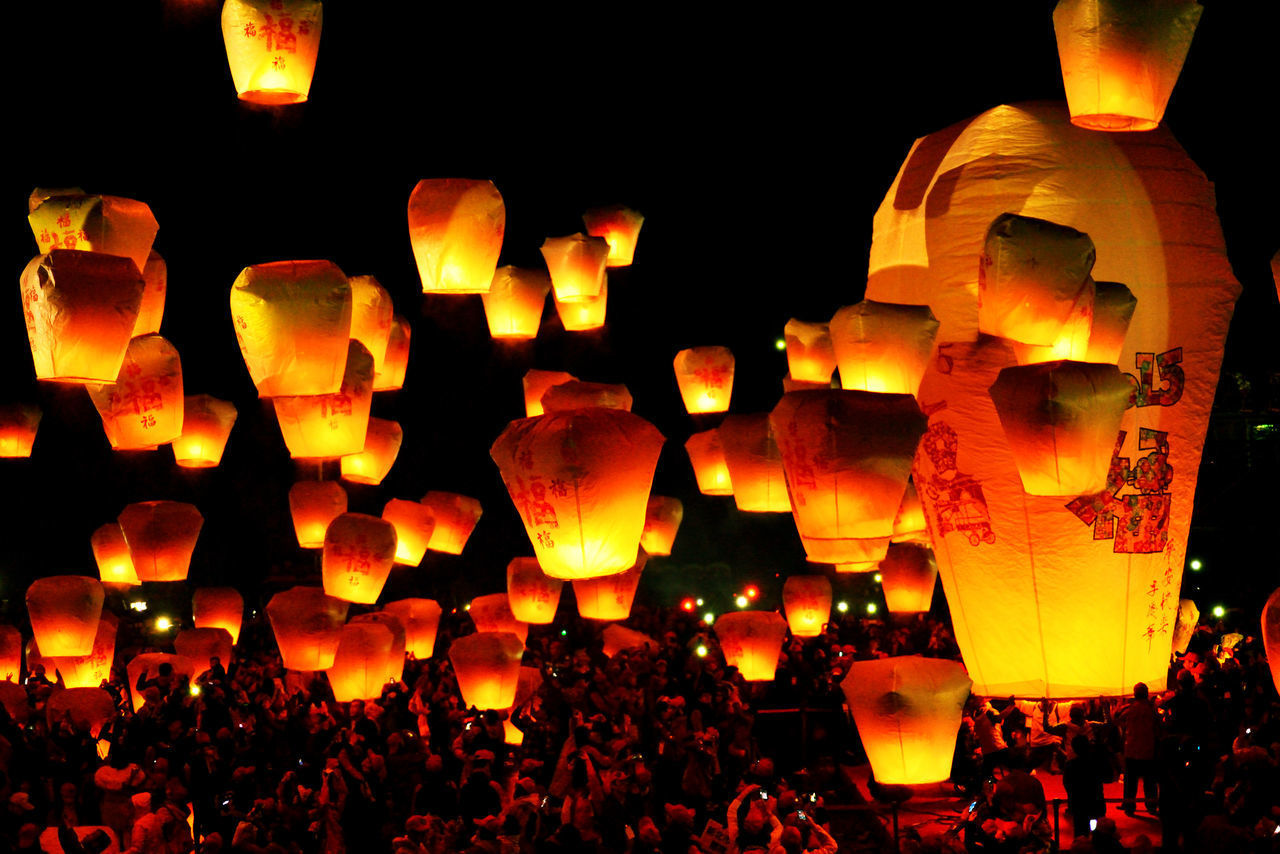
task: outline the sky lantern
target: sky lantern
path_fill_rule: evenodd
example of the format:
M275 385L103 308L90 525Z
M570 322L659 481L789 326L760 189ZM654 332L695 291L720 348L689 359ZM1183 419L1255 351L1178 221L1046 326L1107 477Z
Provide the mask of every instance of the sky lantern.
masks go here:
M938 569L931 550L925 546L913 543L891 544L885 559L879 565L882 587L888 611L895 614L925 612L930 609Z
M358 453L343 456L340 461L342 478L355 483L375 485L380 484L395 463L403 441L403 432L399 422L371 417L368 421L363 450Z
M1093 309L1093 316L1085 356L1077 360L1094 363L1118 364L1121 356L1126 334L1138 304L1133 293L1126 285L1115 282L1096 282Z
M100 831L106 836L107 847L102 850L102 854L120 854L121 849L116 831L109 827L103 826L82 825L71 828L78 839L82 844L91 836ZM50 826L41 831L39 837L40 850L57 853L65 851L60 845L58 833L61 828Z
M202 587L195 590L192 597L192 609L193 623L196 628L217 628L224 629L230 634L233 644L237 643L242 625L244 605L243 596L233 587Z
M623 620L629 617L644 566L649 557L641 551L633 561L633 565L625 571L604 576L573 579L573 586L579 614L583 618L595 620Z
M625 650L640 649L655 652L660 648L657 641L648 635L618 624L610 624L604 628L601 634L603 645L602 652L610 658Z
M505 265L495 271L489 291L481 295L483 305L491 337L498 339L524 340L536 338L547 296L551 289L551 280L545 272Z
M596 297L584 298L573 301L562 301L553 295L553 302L564 329L571 332L595 330L604 327L607 310L607 297L608 285L606 276Z
M424 293L473 294L489 292L503 241L505 225L505 208L502 196L491 181L454 178L420 180L412 191L408 206L408 222L411 242Z
M25 723L29 718L31 710L29 699L25 686L16 682L0 681L0 702L14 721L20 724Z
M738 611L724 614L717 618L714 628L719 645L727 666L735 667L747 682L773 681L777 666L787 630L787 621L774 611Z
M190 669L193 679L210 668L211 659L216 657L224 668L229 668L232 661L234 641L228 629L215 627L181 629L174 637L174 647L175 653L191 662Z
M309 396L280 396L272 400L283 438L293 458L331 458L363 452L365 444L373 391L373 359L361 343L351 339L343 381L337 393Z
M853 662L841 684L877 782L884 784L907 785L934 783L948 779L964 706L973 685L962 665L954 660L925 658L918 656L902 656Z
M132 261L139 273L145 269L158 228L158 224L148 205L140 201L114 196L57 191L36 204L34 192L29 204L28 221L41 253L49 253L59 249L86 251L127 258Z
M177 465L188 468L202 468L215 467L219 464L238 414L235 406L230 402L202 394L185 396L181 435L171 443Z
M334 481L299 481L290 488L289 503L296 536L301 548L323 548L325 532L332 521L347 511L348 505L347 493L340 484Z
M893 534L893 524L903 499L917 445L927 422L912 395L829 389L786 393L768 418L781 453L796 523L810 561L839 564L881 558Z
M652 556L670 556L674 540L684 516L683 503L677 498L663 496L651 495L647 504L644 530L641 537L640 545L646 553Z
M25 598L30 622L37 645L49 656L83 656L91 653L105 598L105 591L100 581L85 576L59 575L37 579L28 587Z
M167 265L162 256L152 248L142 269L144 289L138 316L134 326L132 337L136 337L159 333L163 317L167 288Z
M332 666L327 669L328 679L336 701L345 703L357 700L371 700L379 697L388 681L387 665L393 650L394 634L388 626L373 622L351 622L341 628Z
M0 458L25 458L30 457L43 411L36 405L20 403L0 404Z
M347 602L328 595L319 587L296 586L272 596L265 608L286 669L304 671L325 670L332 666L341 628L345 622L349 606Z
M677 353L673 363L677 382L687 413L694 414L726 412L729 408L734 376L734 357L729 348L721 346L706 346L681 350Z
M436 522L428 546L430 550L456 555L461 554L482 513L482 506L478 500L461 494L442 491L429 491L421 500L422 504L430 508Z
M111 522L103 525L94 531L90 539L91 545L102 583L122 587L142 584L133 566L128 545L118 523Z
M54 691L49 697L46 703L46 713L49 726L54 729L60 721L69 719L76 731L87 733L95 740L102 728L117 715L117 710L114 698L105 690L96 686L67 688Z
M909 480L900 506L894 518L891 541L895 543L916 542L929 545L931 541L922 503L913 481Z
M364 514L347 512L337 517L327 528L323 545L322 570L325 593L350 602L369 604L376 602L388 577L396 555L397 540L396 527L387 520Z
M555 413L511 422L491 447L491 454L525 527L543 570L552 577L571 579L588 578L620 572L633 565L643 529L648 496L664 437L651 423L632 413L614 409L594 408Z
M515 619L528 624L549 624L553 622L561 596L563 584L561 579L548 577L542 570L536 558L526 557L515 557L509 563L507 569L507 594L509 607Z
M832 598L831 582L823 575L794 575L787 578L783 588L783 600L786 617L793 637L815 637L821 634L830 617Z
M198 509L190 503L162 500L128 504L117 519L126 541L134 568L140 581L183 581L187 576L192 556L204 520Z
M843 389L915 395L933 351L939 324L927 305L903 305L878 302L869 299L837 310L830 323L830 333Z
M1071 122L1079 127L1095 131L1143 131L1157 128L1182 68L1204 7L1194 0L1169 0L1157 3L1135 3L1122 0L1059 0L1052 16Z
M348 278L352 293L352 317L349 337L360 341L370 353L374 361L375 374L383 368L394 318L394 308L391 296L375 277L368 275L359 275Z
M728 415L718 429L733 495L738 510L748 512L790 512L792 508L788 495L781 453L771 433L768 413L756 413L747 415Z
M571 374L559 371L548 371L537 369L529 369L522 379L526 413L526 417L534 417L544 414L542 403L542 397L552 386L578 380Z
M376 368L373 388L374 392L398 390L403 387L408 365L411 331L410 325L406 319L397 314L393 318L388 338L385 357L380 368Z
M397 541L394 560L396 565L413 566L420 566L436 525L432 509L419 502L399 499L392 499L383 507L382 518L394 525Z
M610 246L604 238L575 233L564 237L546 238L540 249L549 272L556 302L569 303L592 300L600 296L606 279L605 269Z
M172 668L172 678L177 681L184 677L191 681L195 678L191 671L191 661L179 655L169 653L151 652L136 655L127 663L126 669L133 710L135 714L143 705L145 700L144 693L136 688L141 678L145 675L147 679L155 679L159 674L159 669L162 664L169 664Z
M1180 599L1172 641L1172 651L1176 654L1185 654L1197 626L1200 614L1198 608L1192 599Z
M22 635L16 628L6 625L0 625L0 682L7 681L19 684L22 665Z
M1076 301L1055 341L1048 345L1034 345L1015 341L1011 342L1016 359L1021 366L1062 360L1087 361L1093 325L1096 297L1096 285L1090 277L1086 282L1084 296Z
M175 347L160 335L149 335L131 339L118 375L112 384L86 383L86 389L102 420L105 433L113 449L120 450L151 449L179 438L183 430L184 410L183 381L180 357Z
M589 209L583 216L583 222L589 235L602 238L608 243L607 267L626 267L632 264L640 230L645 216L620 204Z
M382 610L397 617L405 629L406 635L406 650L416 659L421 660L432 657L442 609L435 601L423 598L407 598L386 603Z
M115 647L119 621L115 615L104 609L97 627L91 652L83 656L43 656L34 640L28 651L28 671L32 670L36 662L43 664L50 679L55 679L55 671L60 674L65 688L97 687L110 678L115 656Z
M556 384L547 389L541 400L544 413L560 412L591 407L600 407L631 412L633 398L628 388L622 384L595 383L571 380L566 382Z
M522 644L526 643L529 630L528 624L517 619L510 606L507 593L495 593L477 597L472 600L468 612L477 630L481 632L510 632L518 636Z
M734 490L725 457L724 448L717 428L692 434L684 446L693 467L699 490L703 495L732 495Z
M322 3L317 0L225 0L221 16L222 33L233 82L239 99L256 105L277 106L301 103L307 100L319 50L322 24Z
M516 692L511 712L526 704L538 690L542 683L542 673L539 668L533 667L521 666L519 670ZM504 743L511 745L519 745L523 743L524 733L514 723L509 715L503 719L504 737Z
M241 270L230 291L230 305L234 329L247 369L261 397L328 395L338 392L344 381L353 310L352 288L345 274L333 262L321 261L284 261L250 266Z
M403 678L407 647L407 631L398 614L382 610L353 616L348 624L375 623L385 626L392 632L392 643L385 657L385 671L384 682L400 682Z
M144 287L141 273L128 258L100 253L56 249L33 259L22 272L20 284L23 311L37 379L73 383L116 381L137 317Z
M1280 692L1280 587L1267 599L1262 612L1262 633L1265 650L1275 687Z
M1227 259L1212 186L1167 130L1132 135L1095 133L1074 126L1058 103L1000 106L917 142L875 217L867 296L880 301L929 305L940 321L938 353L925 375L918 397L930 420L913 472L932 533L939 574L965 663L980 695L1030 698L1129 695L1138 681L1163 690L1178 604L1197 474L1228 326L1239 288ZM1061 224L1089 236L1097 255L1090 275L1097 281L1126 283L1136 303L1115 362L1132 388L1132 402L1120 421L1105 486L1095 493L1076 496L1029 496L989 391L1003 369L1016 363L1011 341L979 336L979 265L990 224L1005 212ZM1101 314L1095 282L1095 320Z
M449 656L463 701L468 708L503 710L513 705L519 677L519 670L525 646L515 634L508 632L478 632L454 640L449 649Z
M784 333L789 375L795 381L829 385L836 366L836 357L828 323L809 323L792 318L785 324Z

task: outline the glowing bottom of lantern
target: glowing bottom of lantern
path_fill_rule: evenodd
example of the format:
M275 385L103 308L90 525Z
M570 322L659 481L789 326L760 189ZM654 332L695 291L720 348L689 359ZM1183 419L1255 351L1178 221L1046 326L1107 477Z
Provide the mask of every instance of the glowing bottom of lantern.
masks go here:
M807 561L826 564L850 564L884 560L891 540L890 536L869 538L812 538L801 535L801 540L806 552Z
M1158 128L1159 122L1146 118L1115 113L1100 113L1084 115L1072 115L1070 119L1073 125L1094 131L1148 131Z

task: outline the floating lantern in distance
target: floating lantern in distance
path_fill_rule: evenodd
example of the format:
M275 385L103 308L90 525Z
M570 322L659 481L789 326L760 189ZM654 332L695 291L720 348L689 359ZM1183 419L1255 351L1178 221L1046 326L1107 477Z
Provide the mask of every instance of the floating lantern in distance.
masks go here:
M893 523L891 542L896 543L916 542L931 546L924 509L913 481L909 480L901 503Z
M783 600L786 617L793 637L815 637L821 634L830 617L832 598L831 582L823 575L793 575L784 582Z
M102 582L120 589L141 583L134 568L123 532L118 523L106 523L95 530L91 538L91 545Z
M278 106L301 103L307 100L319 49L322 24L322 2L315 0L225 0L221 16L222 32L233 82L240 100L259 105Z
M900 305L864 300L859 303L839 309L830 321L830 331L842 389L915 395L933 352L939 323L927 305Z
M515 619L524 623L539 624L549 624L553 622L561 596L563 580L549 577L543 572L536 558L518 557L511 560L507 568L507 593L509 607ZM472 607L474 620L474 602Z
M167 265L162 257L152 248L142 269L144 288L140 309L131 337L136 337L159 333L162 322L167 290Z
M392 653L394 634L388 626L374 622L352 622L342 627L332 666L327 669L327 676L336 701L345 703L357 700L369 700L379 698L387 681L388 661Z
M567 382L576 381L576 377L568 373L559 371L547 371L536 369L530 369L524 376L522 381L527 417L535 417L543 414L542 397L553 386Z
M563 302L553 297L555 308L565 330L571 332L595 330L604 327L607 310L607 292L608 286L607 277L596 297L569 302Z
M18 629L4 624L0 629L0 682L7 681L14 683L21 683L20 679L22 663L22 636Z
M0 458L25 458L30 457L43 411L36 405L17 403L0 404Z
M185 396L181 435L171 443L176 464L182 467L198 468L215 467L220 463L228 439L238 414L235 406L230 402L203 395Z
M422 660L429 658L433 655L438 626L442 610L435 601L423 598L410 598L389 602L383 606L383 611L397 617L406 631L406 649L415 659Z
M1137 306L1137 301L1132 291L1124 284L1113 282L1096 282L1093 309L1093 315L1086 354L1078 360L1092 363L1115 364L1119 362L1128 328Z
M75 191L48 196L29 212L28 221L41 253L49 253L57 249L87 251L131 259L139 274L145 269L159 225L148 206L140 201L114 196L85 194Z
M613 205L605 207L594 208L584 213L583 218L587 233L592 236L603 238L608 243L607 267L626 267L632 264L640 230L644 220L643 215L622 205Z
M509 603L508 593L495 593L477 597L471 602L468 612L478 632L510 632L516 635L523 645L527 642L529 626L516 618Z
M1186 653L1190 641L1195 632L1200 615L1198 608L1193 600L1180 598L1172 640L1172 651L1180 655Z
M630 568L622 572L598 577L573 579L573 586L579 614L583 618L595 620L623 620L629 617L644 566L648 558L641 550Z
M628 388L622 384L591 383L572 380L554 385L545 392L541 401L544 413L561 412L592 407L615 409L630 412L633 404L633 398Z
M594 299L600 296L606 278L605 269L610 246L604 238L576 233L568 236L546 239L540 248L549 272L556 302L561 303L571 303Z
M36 643L46 656L82 656L91 654L105 598L104 588L98 580L83 576L61 575L37 579L28 587L25 598L30 622Z
M703 495L733 495L733 489L723 447L718 430L714 429L692 434L684 446L693 467L699 490Z
M455 493L440 491L430 491L421 499L421 503L430 508L436 523L427 549L450 554L461 554L482 513L482 506L477 499Z
M374 361L375 374L382 370L394 318L394 308L391 296L375 277L368 275L350 276L349 281L352 293L352 316L350 338L360 341L370 353Z
M333 481L299 481L292 486L289 493L289 503L296 536L301 548L323 548L325 532L332 521L347 511L348 503L347 494L341 485Z
M505 208L502 196L491 181L450 178L420 180L412 191L408 205L408 221L411 243L424 293L470 294L487 293L494 275L502 244L505 226Z
M706 346L682 350L677 353L673 363L677 382L687 413L692 414L725 412L729 408L734 376L734 357L729 348L720 346Z
M407 646L407 631L403 622L398 615L384 610L353 616L348 624L375 623L384 626L392 632L392 643L385 660L386 670L383 682L400 682L403 678Z
M784 326L784 336L789 375L795 382L819 383L825 386L830 384L832 373L836 366L836 357L828 323L809 323L792 318Z
M403 441L403 432L399 422L371 417L368 421L363 450L359 453L343 456L340 461L342 478L351 482L374 485L380 484L394 464Z
M1268 599L1264 605L1262 612L1262 632L1265 650L1275 687L1280 691L1280 587Z
M382 518L393 525L396 535L395 564L407 566L417 566L421 564L435 527L434 515L431 509L419 502L397 499L392 499L383 507Z
M603 653L610 658L625 650L641 649L656 652L659 646L656 640L645 634L617 624L610 624L604 628L601 635L603 643Z
M48 698L46 705L47 722L52 730L62 720L69 720L76 731L86 733L95 740L103 727L116 716L117 710L114 698L104 689L94 686L69 688L54 691Z
M266 609L285 667L292 670L311 671L327 669L332 666L341 628L345 620L349 606L347 602L325 594L321 588L296 586L271 596Z
M74 383L97 382L113 383L118 376L141 303L144 286L141 273L128 258L94 252L56 250L33 259L23 271L20 281L23 309L37 379Z
M517 636L509 632L481 632L455 639L450 647L449 656L463 701L467 707L501 710L513 706L524 646Z
M632 413L614 409L593 408L556 413L511 422L494 443L491 452L544 571L552 577L571 579L588 578L620 572L634 564L645 519L645 508L664 437L649 422Z
M137 690L140 679L145 676L148 681L159 676L160 665L169 664L172 668L172 679L176 682L184 676L191 680L190 661L181 656L168 653L153 652L136 655L128 663L126 668L133 709L135 713L143 707L145 690Z
M118 450L150 450L179 438L182 432L184 411L183 383L180 357L174 346L160 335L148 335L132 339L129 343L117 378L110 384L86 383L88 394L102 419L104 430L112 448Z
M364 514L347 512L336 518L326 529L322 559L322 572L325 594L351 602L369 604L376 602L388 577L396 554L397 538L395 525L386 520Z
M499 339L536 339L546 301L546 297L551 288L550 278L545 272L504 265L496 270L489 291L481 295L483 305L491 337Z
M190 671L193 681L211 667L211 659L216 657L224 668L229 668L232 661L234 641L229 631L223 628L206 627L184 629L178 632L174 639L175 653L190 662Z
M718 429L719 436L737 508L745 512L790 512L792 508L788 495L781 453L770 431L769 413L757 413L746 415L728 415Z
M395 315L391 326L384 360L381 369L375 371L373 391L394 391L403 387L408 363L411 333L411 327L407 320L399 315Z
M280 396L272 399L282 435L292 458L330 458L361 453L364 449L373 392L373 358L360 342L351 339L341 388L335 393L310 396Z
M233 644L237 643L242 625L244 604L242 595L233 587L203 587L195 590L192 599L192 607L193 623L196 628L216 628L225 629L231 637Z
M738 611L722 615L716 620L714 628L726 665L736 667L745 681L773 681L778 661L787 631L787 622L775 612L755 611Z
M117 519L129 548L131 561L140 581L180 581L186 579L194 549L204 521L198 509L193 504L171 501L151 501L128 504Z
M841 684L871 764L875 779L882 784L910 785L940 782L949 778L956 737L972 683L959 661L925 658L915 655L853 662Z
M670 556L674 541L683 518L683 504L679 499L670 497L651 495L647 503L645 524L640 543L642 549L651 556Z
M115 646L119 620L104 608L96 630L92 650L88 655L59 657L41 655L33 639L28 655L28 671L32 670L37 662L43 664L50 679L55 679L55 671L60 674L65 688L97 687L110 678L115 656Z
M919 544L891 544L885 559L879 565L886 606L892 614L927 612L930 608L938 571L931 549Z

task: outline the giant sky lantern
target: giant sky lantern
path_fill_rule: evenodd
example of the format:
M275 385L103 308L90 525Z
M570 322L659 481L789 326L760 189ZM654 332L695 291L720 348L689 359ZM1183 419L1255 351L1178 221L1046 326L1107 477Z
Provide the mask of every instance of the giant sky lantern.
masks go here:
M1158 126L1185 59L1204 7L1195 0L1164 0L1152 4L1126 0L1059 0L1052 16L1071 122L1083 128L1098 131L1146 131Z
M522 644L526 643L529 630L528 624L521 621L514 615L507 593L495 593L476 597L470 604L468 612L477 630L481 632L511 632L520 638Z
M115 647L119 622L117 617L104 609L97 626L92 649L86 656L48 656L40 654L38 644L34 644L34 649L28 652L28 672L32 669L37 661L43 665L49 678L53 679L56 673L61 674L65 688L97 687L110 679L115 657Z
M546 576L535 557L515 557L509 563L507 569L507 589L508 605L515 619L528 624L550 624L554 619L562 592L563 580Z
M336 701L344 703L356 700L369 700L378 698L388 681L387 664L393 650L394 634L388 626L374 622L351 622L341 628L333 664L327 670L327 676Z
M159 333L162 322L167 290L167 266L162 256L152 248L142 269L144 284L144 290L139 312L133 331L133 337Z
M634 559L631 567L622 572L597 577L573 579L573 587L579 615L586 619L605 621L625 620L629 617L643 570L649 556L641 550Z
M388 577L396 555L397 538L395 525L385 519L358 513L344 513L331 522L325 534L322 559L322 574L325 593L350 602L368 604L375 603Z
M192 609L193 625L197 628L218 628L225 629L231 637L233 645L238 642L243 619L244 601L239 591L231 587L201 587L194 591L192 597Z
M282 435L292 458L332 458L364 451L373 393L373 359L363 344L352 338L345 365L345 373L340 387L335 393L304 396L278 396L272 400Z
M126 506L117 521L128 545L135 572L141 581L181 581L187 578L191 560L204 520L198 509L190 503L161 500L134 503Z
M145 270L158 229L158 224L148 205L140 201L108 195L86 194L79 191L52 191L48 196L36 189L29 200L30 211L28 221L41 253L49 253L59 249L85 251L126 258L132 261L140 275ZM131 311L130 329L137 318Z
M917 396L930 421L912 472L932 531L939 573L964 660L980 694L1040 699L1129 694L1137 682L1164 688L1203 441L1231 313L1239 290L1226 258L1212 187L1169 133L1103 134L1074 127L1060 103L998 107L917 142L875 217L867 296L876 301L929 305L940 322L937 351ZM1117 291L1119 310L1104 332L1133 393L1116 435L1105 487L1089 495L1028 495L989 389L1017 359L1011 339L978 334L991 289L1006 263L980 270L988 288L979 301L980 266L990 226L1006 212L1057 224L1089 236L1094 249L1095 318L1101 316L1098 282L1123 282L1136 300L1121 349L1114 349L1129 299ZM1065 280L1049 316L1066 319L1086 281ZM1068 232L1057 231L1070 245L1086 245ZM1045 237L1054 229L1025 229Z
M831 582L823 575L792 575L785 581L783 589L783 600L786 618L793 637L815 637L821 634L830 618L832 595Z
M1265 650L1276 690L1280 692L1280 587L1268 597L1262 611L1262 632Z
M392 498L384 507L381 517L394 525L397 540L394 563L398 565L417 566L421 564L435 528L435 520L431 509L420 502Z
M60 575L37 579L28 587L25 598L30 623L37 645L47 656L82 656L91 654L103 607L105 591L100 581L84 576Z
M938 571L931 549L913 542L890 544L886 558L878 564L887 610L894 614L907 614L929 611Z
M645 525L640 544L644 551L651 556L667 556L671 554L672 547L683 518L684 511L682 502L677 498L663 496L651 495L647 504Z
M482 506L477 499L456 493L430 490L420 502L431 509L435 522L428 549L454 555L461 554L482 513Z
M551 280L545 272L505 265L495 271L489 291L481 295L483 305L491 337L496 339L525 340L536 338L548 294L551 289Z
M755 413L747 415L728 415L717 430L737 510L747 512L790 512L792 508L789 500L781 452L771 432L768 413Z
M575 376L566 372L535 369L529 369L522 379L526 416L535 417L544 414L542 403L542 397L552 386L577 380Z
M915 395L929 361L939 324L928 306L887 304L867 299L857 304L839 309L830 321L830 333L843 389Z
M205 468L218 466L238 413L233 403L206 394L185 396L181 435L171 443L176 464L188 468Z
M600 296L606 280L606 261L609 254L609 245L604 238L577 233L563 237L546 238L540 249L549 272L556 302L568 304L594 300Z
M775 677L778 662L787 631L787 621L774 611L739 611L723 614L717 619L714 628L721 651L728 666L736 667L745 681L772 681Z
M108 691L96 686L62 688L53 692L46 701L46 718L51 729L64 720L69 720L74 729L96 739L101 730L117 713L116 701Z
M416 261L424 293L463 294L488 293L495 272L505 230L505 208L502 196L491 181L455 178L420 180L413 190L408 203L408 221L411 245Z
M560 412L591 407L599 407L631 411L633 403L633 398L628 388L622 384L598 383L573 380L567 382L555 384L544 393L541 401L544 413Z
M289 490L289 503L296 537L300 547L310 549L323 548L325 532L332 521L348 511L348 495L341 485L334 481L298 481Z
M112 522L101 526L91 535L90 542L101 579L104 584L113 585L113 590L141 584L134 568L125 537L118 523Z
M735 360L729 348L721 346L704 346L682 350L677 353L673 362L676 379L686 411L692 415L696 414L725 412L729 408L733 385Z
M363 449L358 453L342 456L340 463L342 478L355 483L374 485L380 484L395 463L403 441L403 430L397 421L370 417L368 421Z
M0 458L25 458L30 457L43 412L38 406L21 403L0 403Z
M109 384L87 383L86 388L90 398L102 419L104 430L112 448L118 450L153 449L160 444L172 442L181 436L184 418L184 403L182 369L178 351L170 342L158 335L148 335L132 339L129 343L120 371L114 382Z
M176 681L186 676L189 680L194 678L191 672L191 661L179 655L169 653L151 652L136 655L127 662L126 669L133 710L136 714L144 704L146 690L137 690L138 682L145 677L148 681L159 676L159 668L166 663L172 667L172 679Z
M542 569L550 576L568 579L589 578L621 572L634 564L644 524L647 500L664 438L652 424L637 415L617 409L593 408L551 414L511 422L491 447L491 454L525 527Z
M948 779L964 706L968 698L972 684L962 665L954 660L923 658L918 655L853 662L841 684L877 782L882 784L909 785L936 783Z
M795 381L829 385L836 366L836 358L828 323L811 323L791 318L784 327L784 339L788 364L789 377Z
M685 449L691 462L700 493L707 495L732 495L734 490L726 461L724 448L717 428L692 434L685 444Z
M386 354L394 321L394 308L391 296L375 277L368 275L357 275L349 278L352 295L352 318L349 338L360 341L369 352L374 362L375 375L384 369Z
M423 598L409 598L388 602L382 607L384 611L397 617L405 629L406 635L406 649L415 659L422 660L432 656L442 610L436 601Z
M453 640L449 650L449 656L463 701L467 707L473 707L483 710L500 710L510 708L514 703L524 646L517 636L509 632L479 632Z
M564 329L571 332L590 331L604 327L607 311L607 303L608 285L606 277L596 297L584 298L572 301L561 301L553 295L553 302Z
M403 386L407 370L411 336L411 326L405 318L397 314L393 318L384 358L381 367L376 369L373 388L375 392L400 390Z
M211 668L211 659L216 657L224 668L228 668L232 661L234 641L229 631L225 628L213 627L183 629L176 634L174 640L175 653L189 661L191 673L194 679Z
M0 629L0 681L20 682L20 673L22 666L22 636L18 629L4 624Z
M590 209L584 213L583 219L588 235L604 238L608 245L606 267L626 267L632 264L640 230L644 221L644 215L620 204Z
M297 586L273 595L265 607L285 668L301 671L323 670L332 666L342 627L346 619L349 606L347 602L328 595L319 587Z
M239 99L256 105L277 106L301 103L307 100L319 50L322 24L322 3L317 0L225 0L221 16L221 27L232 79Z

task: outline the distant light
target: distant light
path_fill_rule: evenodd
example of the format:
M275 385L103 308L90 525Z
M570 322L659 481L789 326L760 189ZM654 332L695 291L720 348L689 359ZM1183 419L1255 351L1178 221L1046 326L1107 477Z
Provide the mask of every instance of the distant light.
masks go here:
M700 607L704 605L704 600L700 597L696 599L696 604L699 608Z
M846 601L839 601L836 607L839 612L844 613L848 611L849 606Z
M866 607L866 612L869 614L875 614L878 609L876 603L868 603Z
M560 633L561 637L567 637L567 630L562 629Z
M774 345L776 350L781 351L785 351L786 345L785 338L780 338L775 340Z
M706 646L700 643L695 649L696 655L700 657L704 657L708 654L708 650Z
M874 583L882 583L882 574L878 572L873 575Z
M687 597L681 601L680 605L681 609L687 612L692 612L696 606L695 601L692 597Z
M466 603L463 607L465 611L469 612L471 607L471 603Z
M160 631L167 631L172 628L172 623L169 618L163 616L155 618L155 628Z
M1202 561L1199 559L1192 559L1189 563L1190 569L1194 571L1199 571L1202 569L1203 565Z
M1221 618L1225 616L1226 610L1223 605L1215 605L1212 610L1212 613L1215 618Z
M201 693L201 688L199 685L193 684L189 686L189 692L191 696L199 696Z
M133 610L139 612L143 612L147 610L149 604L144 600L134 600L129 603L129 607Z
M703 617L703 622L708 625L712 625L715 621L715 615L710 612L706 612Z
M751 585L746 588L744 592L746 596L750 599L754 599L758 597L759 593L758 589L755 585Z
M749 599L744 595L738 595L735 599L735 604L740 608L746 608L749 604Z

